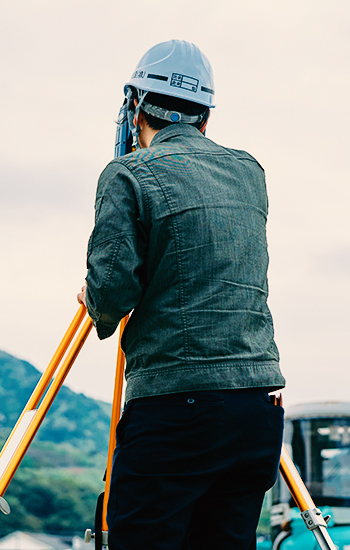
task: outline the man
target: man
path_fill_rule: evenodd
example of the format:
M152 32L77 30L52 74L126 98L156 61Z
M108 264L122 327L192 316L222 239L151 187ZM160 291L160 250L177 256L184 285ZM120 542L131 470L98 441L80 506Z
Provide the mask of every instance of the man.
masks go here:
M126 356L126 407L118 426L108 516L110 550L162 549L171 550L254 550L255 532L265 491L274 483L278 468L283 425L283 408L271 404L268 392L284 386L273 336L272 318L266 303L268 262L265 227L267 212L267 200L263 170L256 160L246 152L224 148L207 139L204 135L214 94L212 71L208 60L196 46L186 42L174 40L154 46L141 60L126 87L131 127L141 149L110 163L101 175L97 189L95 227L89 242L87 285L78 299L86 304L101 340L113 334L123 316L133 311L121 340Z

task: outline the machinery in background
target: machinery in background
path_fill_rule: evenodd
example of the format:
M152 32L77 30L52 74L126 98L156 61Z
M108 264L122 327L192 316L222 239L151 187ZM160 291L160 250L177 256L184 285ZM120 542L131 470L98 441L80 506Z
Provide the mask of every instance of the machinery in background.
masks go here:
M339 550L350 550L350 402L321 402L293 406L286 411L285 422L284 444L313 499L321 510L328 525L327 531ZM313 550L318 547L312 533L307 530L288 488L280 475L272 491L271 522L272 544L265 542L258 546L259 550L267 549L269 545L272 550L294 550L298 549Z

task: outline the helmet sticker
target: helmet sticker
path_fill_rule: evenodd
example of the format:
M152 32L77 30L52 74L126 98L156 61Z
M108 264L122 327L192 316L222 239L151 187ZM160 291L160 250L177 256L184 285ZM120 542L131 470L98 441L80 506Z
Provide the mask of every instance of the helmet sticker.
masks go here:
M148 73L147 78L152 79L163 81L167 81L168 79L168 77L160 75L153 74L149 74Z
M213 95L215 94L214 90L203 86L201 86L201 91L206 92Z
M131 78L144 78L146 74L146 71L141 70L137 70L133 73Z
M198 89L199 80L192 77L187 76L179 74L180 73L173 73L172 76L171 80L170 85L178 88L182 88L193 92L196 93Z

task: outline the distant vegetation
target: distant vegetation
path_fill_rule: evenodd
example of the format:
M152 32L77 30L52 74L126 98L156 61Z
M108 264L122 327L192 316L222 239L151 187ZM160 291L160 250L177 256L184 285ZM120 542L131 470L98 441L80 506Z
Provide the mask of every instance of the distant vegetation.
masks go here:
M82 394L77 394L63 385L37 435L38 441L48 441L56 444L67 443L89 455L103 452L107 449L109 433L111 406L105 403L89 398ZM12 429L18 417L40 378L41 373L27 362L18 359L0 350L0 435Z
M17 473L10 486L5 496L11 507L11 514L7 516L1 514L0 521L0 537L15 530L19 530L63 534L76 534L83 536L85 529L94 527L94 518L97 496L103 489L103 484L96 481L102 477L103 471L91 470L91 477L85 472L70 470L64 470L21 468Z
M73 392L66 387L62 387L27 454L5 494L13 512L8 517L0 513L0 537L14 530L83 534L86 528L93 528L97 495L103 490L103 478L105 467L109 433L111 406L107 404ZM41 373L30 364L0 351L0 441L1 447L12 429L40 377Z

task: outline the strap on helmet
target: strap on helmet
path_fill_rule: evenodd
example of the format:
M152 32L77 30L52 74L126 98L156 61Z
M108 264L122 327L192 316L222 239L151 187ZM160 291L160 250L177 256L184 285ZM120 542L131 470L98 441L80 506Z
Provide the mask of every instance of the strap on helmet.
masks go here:
M197 115L189 115L176 111L171 111L161 107L153 105L145 101L148 91L137 89L130 86L127 89L127 95L126 95L128 106L127 114L129 126L133 137L133 145L136 149L140 148L138 137L141 129L138 123L138 117L141 109L150 115L173 123L177 123L194 124L200 122L204 125L208 117L208 113L209 109L207 107L204 113ZM137 99L137 106L134 105L134 99ZM134 124L134 117L136 117L136 127Z
M148 92L146 91L133 89L132 87L128 87L127 95L126 96L128 104L128 108L127 113L129 126L133 137L133 145L136 149L140 148L138 137L141 129L138 123L138 119L139 113L145 97ZM138 102L136 108L134 105L134 101L137 97ZM134 124L134 117L136 117L136 127Z
M143 111L152 116L174 123L179 123L194 124L198 122L201 122L204 117L204 112L203 114L191 116L177 111L170 111L164 108L157 106L152 105L144 101L143 100L142 109Z

